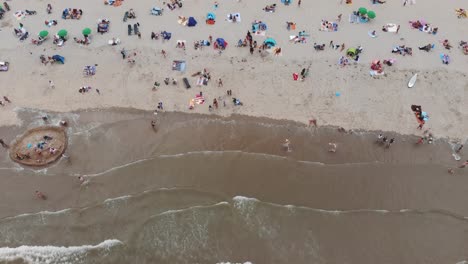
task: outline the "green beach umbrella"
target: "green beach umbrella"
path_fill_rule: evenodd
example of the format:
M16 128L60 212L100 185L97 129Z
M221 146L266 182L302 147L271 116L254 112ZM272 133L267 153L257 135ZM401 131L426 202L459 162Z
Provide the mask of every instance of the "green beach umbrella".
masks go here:
M42 39L43 38L47 36L48 36L49 32L45 30L44 30L40 32L39 35Z
M369 11L368 10L367 15L370 19L374 19L376 16L375 12L373 11Z
M82 34L85 35L90 35L91 33L91 29L89 28L85 28L84 30L83 28Z
M62 29L63 30L58 31L57 35L60 37L64 37L67 36L68 32L66 30Z
M358 12L362 15L368 14L367 13L367 9L363 7L360 7L358 10Z

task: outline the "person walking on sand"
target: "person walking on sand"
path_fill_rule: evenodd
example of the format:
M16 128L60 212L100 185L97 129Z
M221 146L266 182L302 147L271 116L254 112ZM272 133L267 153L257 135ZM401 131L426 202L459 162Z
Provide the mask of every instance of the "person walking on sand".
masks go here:
M317 120L315 119L310 119L309 122L309 126L313 125L312 124L316 127L317 127Z
M156 121L152 120L151 123L151 127L152 125L153 131L156 127Z
M342 16L342 14L339 14L337 18L337 22L341 22Z
M389 148L390 148L390 147L395 141L395 139L393 138L391 139L390 139L386 147Z
M462 143L455 151L456 153L460 153L461 149L462 150L464 146Z
M51 80L49 80L49 88L54 89L55 87L55 85L53 81Z
M6 148L10 147L5 143L3 139L0 139L0 145L5 148Z
M377 143L382 142L383 136L384 138L383 134L379 134L377 137L377 142L379 142Z
M301 0L299 0L298 3L298 7L302 6L301 5Z
M340 52L342 52L345 48L345 44L343 43L341 46Z
M398 34L400 29L400 25L397 26L396 34Z
M10 103L11 103L11 102L8 97L4 96L3 95L3 100L4 98L5 102Z
M468 160L467 160L458 167L460 168L465 168L468 164Z
M166 51L165 50L161 50L161 55L162 53L163 58L166 58Z

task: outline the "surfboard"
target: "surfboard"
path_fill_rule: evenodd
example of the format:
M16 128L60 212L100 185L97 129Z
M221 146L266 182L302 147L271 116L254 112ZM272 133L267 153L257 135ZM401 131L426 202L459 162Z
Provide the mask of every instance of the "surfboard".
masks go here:
M376 38L377 36L377 34L374 35L372 34L373 30L369 31L368 30L368 35L373 38Z
M415 73L409 81L408 84L408 88L412 88L414 86L417 79L417 74L418 76L417 72L416 75Z

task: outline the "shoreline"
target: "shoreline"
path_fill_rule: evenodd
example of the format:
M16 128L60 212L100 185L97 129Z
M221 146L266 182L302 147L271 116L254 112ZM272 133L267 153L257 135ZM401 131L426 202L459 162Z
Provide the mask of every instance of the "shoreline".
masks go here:
M350 129L393 131L402 134L418 134L416 121L410 108L412 104L421 105L431 118L426 125L436 136L466 140L468 128L468 108L464 102L468 90L466 58L456 46L460 36L467 35L466 20L456 18L453 8L463 6L462 0L443 4L436 1L423 2L403 8L399 2L371 6L377 13L376 20L366 24L350 24L346 18L359 4L340 5L338 1L325 1L317 3L303 3L301 7L279 5L276 13L262 12L263 3L223 2L217 10L218 22L212 26L204 25L204 17L213 7L211 2L202 3L186 2L183 8L166 12L158 18L147 13L154 3L144 0L137 3L125 3L119 7L100 6L88 0L79 3L85 13L80 20L64 20L59 18L61 11L69 4L51 0L54 10L51 15L43 15L44 4L18 1L12 6L13 10L24 8L39 10L38 14L21 20L33 38L39 30L48 29L51 33L63 28L69 31L71 39L60 49L48 41L37 47L26 41L18 45L18 41L10 34L18 22L8 12L2 21L0 37L5 40L0 50L4 53L0 59L10 61L10 70L1 74L5 76L4 88L1 92L12 100L12 106L5 106L0 113L2 124L16 124L20 121L11 110L15 107L25 107L66 112L79 109L121 107L136 107L146 110L153 110L159 102L163 102L166 110L188 112L189 101L202 90L207 102L192 111L199 113L209 113L208 106L214 98L226 99L228 107L217 112L221 116L239 114L297 121L307 124L309 119L317 119L320 125L334 125ZM254 20L260 20L268 24L267 37L274 37L283 51L283 57L250 55L247 48L235 48L238 39L242 39ZM345 42L347 48L362 45L364 49L359 64L342 68L336 64L343 53L328 47L323 51L317 52L312 47L314 42L328 44L332 39L336 44ZM84 27L94 28L97 19L104 15L112 21L110 32L102 35L92 32L92 43L86 47L75 43L71 38L79 35ZM195 51L191 44L196 40L205 39L209 36L226 38L230 46L220 55L211 47ZM438 35L434 36L411 29L407 21L427 15L431 23L440 27ZM369 77L370 62L375 59L385 59L390 57L397 58L396 64L384 69L387 76ZM336 17L340 12L344 15L338 32L319 32L320 19ZM195 78L189 76L194 72L200 71L208 66L213 78L207 86L197 87ZM39 54L66 56L66 65L42 65L39 60ZM306 44L293 44L288 41L288 35L295 34L300 30L306 30L312 35ZM415 49L414 56L401 56L390 53L393 45L408 45ZM177 15L194 16L200 23L191 29L177 24ZM138 51L135 65L129 65L120 57L121 48ZM173 38L166 42L151 40L149 34L162 30L173 32ZM382 33L379 27L388 22L402 24L400 34ZM141 23L142 39L127 35L126 24ZM309 77L303 82L292 81L292 74L300 71L312 63ZM242 13L242 23L229 23L224 21L225 13L236 10ZM180 59L187 61L186 73L171 71L171 61ZM84 77L81 72L84 66L98 64L96 76ZM133 7L139 18L122 23L123 12ZM245 104L235 108L225 95L228 89ZM419 51L416 47L428 42L437 44L436 50L430 53ZM438 57L439 52L449 53L453 60L449 65L443 65ZM77 90L84 85L101 90L101 96L94 91L81 95ZM414 88L408 90L407 83L415 71L420 75ZM454 48L448 52L439 43L441 38L449 38ZM42 21L52 18L58 19L59 26L46 28ZM123 42L118 46L107 46L107 39L118 36ZM297 23L297 30L288 31L283 22L290 19ZM167 77L178 79L178 86L165 86L162 80ZM174 47L177 39L187 39L186 51ZM181 81L187 76L193 88L186 91ZM379 37L372 39L367 34L370 29L378 30ZM308 17L305 12L323 12L323 16ZM162 83L157 92L150 91L155 81ZM222 88L214 83L221 77L224 84ZM48 80L53 80L56 88L48 88ZM167 50L167 59L161 56L160 49ZM261 42L264 37L254 36L255 40ZM340 91L340 98L334 95Z

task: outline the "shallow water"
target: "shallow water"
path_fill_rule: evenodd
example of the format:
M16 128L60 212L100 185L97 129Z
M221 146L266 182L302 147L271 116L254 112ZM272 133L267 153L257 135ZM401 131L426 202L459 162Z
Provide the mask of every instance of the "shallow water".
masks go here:
M446 170L457 165L451 155L451 144L441 139L430 145L415 146L416 137L388 134L398 140L389 150L375 143L376 133L360 131L341 133L334 128L311 128L297 123L239 116L229 118L173 113L155 115L147 112L115 109L107 111L91 111L68 114L49 114L52 125L65 117L69 120L70 144L64 159L46 169L34 170L13 164L4 152L0 152L0 248L0 263L216 263L221 262L284 263L456 263L468 259L468 210L466 206L468 187L468 172L459 168L450 176ZM23 127L0 128L5 138L10 139L28 127L40 125L40 113L30 110L22 110ZM48 195L47 201L35 200L33 193L37 188ZM281 145L286 137L291 141L291 152L287 152ZM328 153L328 142L337 142L337 153ZM151 130L150 121L158 118L158 132ZM83 174L89 182L82 187L76 178Z

